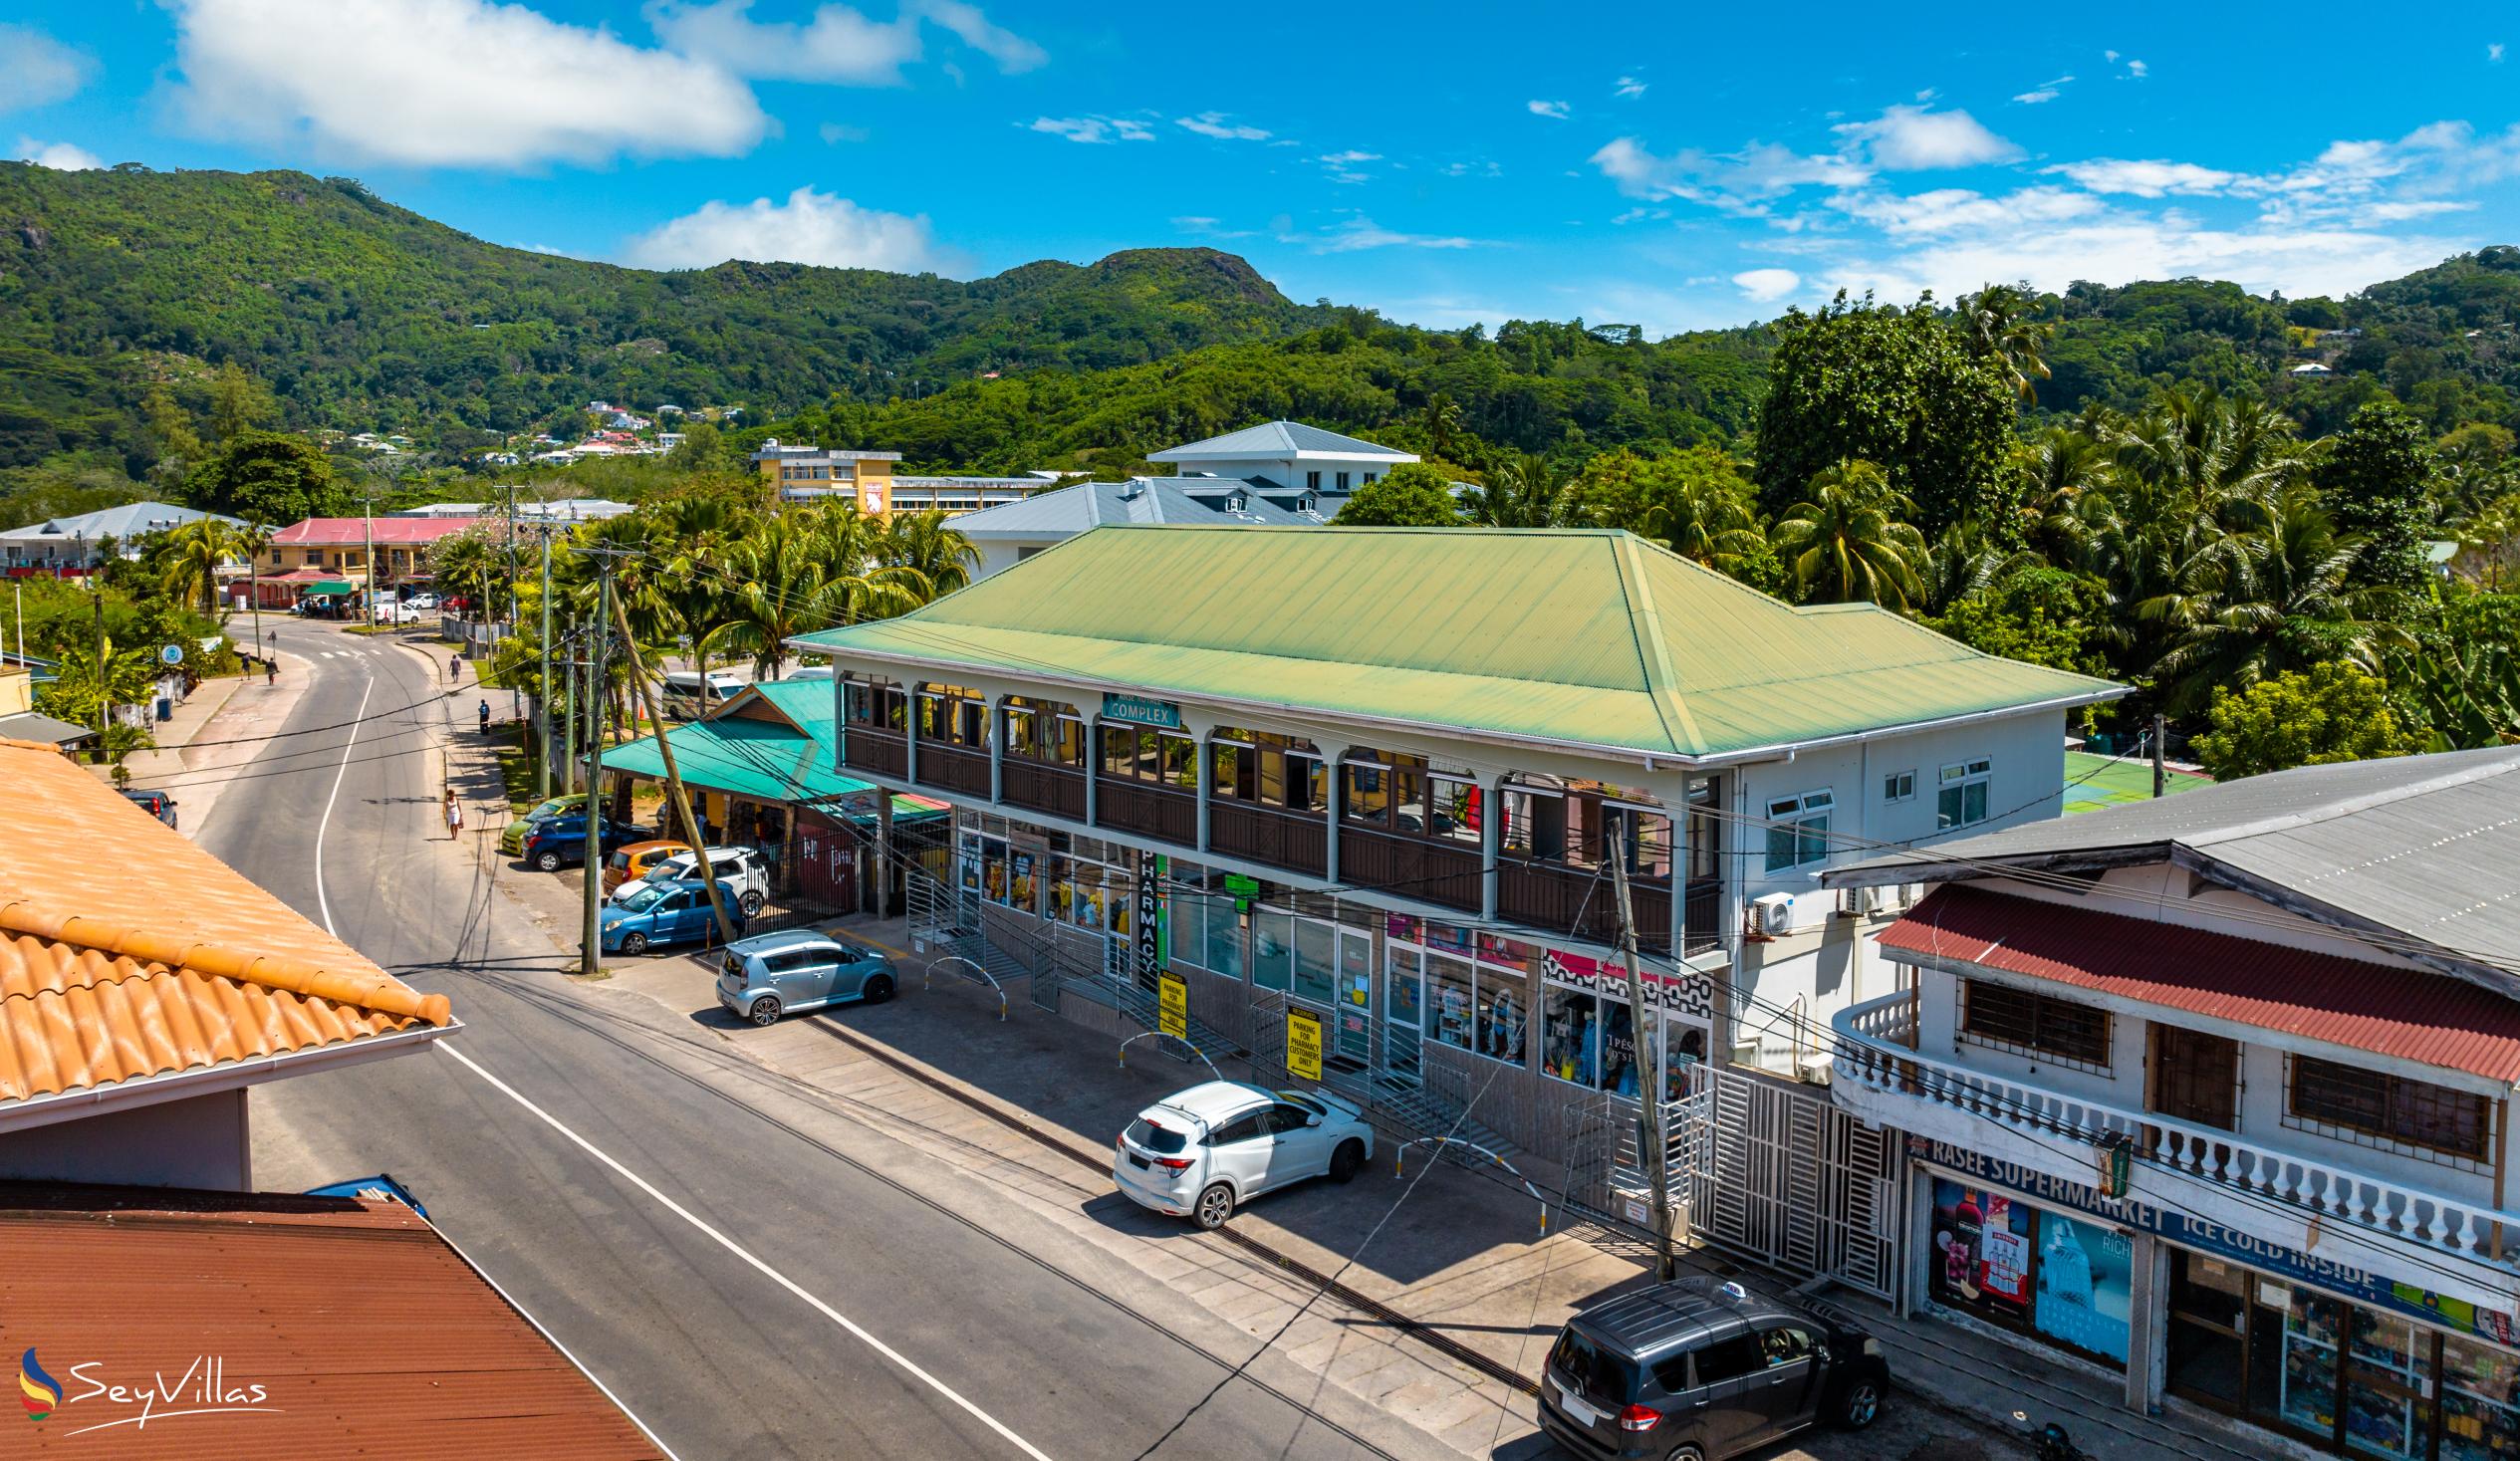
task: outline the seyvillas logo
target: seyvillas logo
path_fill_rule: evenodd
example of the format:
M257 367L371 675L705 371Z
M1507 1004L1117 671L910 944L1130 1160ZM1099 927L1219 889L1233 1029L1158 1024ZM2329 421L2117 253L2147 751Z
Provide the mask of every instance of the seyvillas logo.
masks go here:
M155 1371L144 1384L118 1383L98 1375L104 1361L89 1361L69 1366L69 1374L77 1389L71 1393L41 1367L31 1346L21 1360L21 1398L31 1420L45 1421L68 1406L101 1401L105 1407L137 1407L136 1413L118 1414L103 1408L64 1418L106 1417L65 1433L72 1436L126 1425L140 1429L175 1417L243 1413L280 1413L280 1408L266 1404L268 1393L264 1384L230 1382L222 1356L198 1355L178 1374Z
M62 1388L39 1364L34 1347L29 1347L22 1356L20 1381L23 1404L31 1421L47 1420L61 1402Z

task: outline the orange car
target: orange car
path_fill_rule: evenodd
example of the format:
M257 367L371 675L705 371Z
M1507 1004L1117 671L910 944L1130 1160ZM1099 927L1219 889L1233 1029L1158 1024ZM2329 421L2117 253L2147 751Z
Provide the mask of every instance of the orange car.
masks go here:
M659 840L630 844L610 852L602 876L602 886L608 898L626 883L642 879L655 864L678 853L690 851L689 846L680 842Z

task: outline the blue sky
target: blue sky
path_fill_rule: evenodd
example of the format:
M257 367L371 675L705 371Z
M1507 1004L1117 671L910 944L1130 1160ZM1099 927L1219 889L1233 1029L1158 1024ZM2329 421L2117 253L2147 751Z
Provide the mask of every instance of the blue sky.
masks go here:
M360 176L384 197L493 241L651 267L699 267L730 256L984 275L1046 257L1085 262L1121 248L1202 242L1244 254L1293 297L1363 304L1429 326L1575 316L1668 331L1757 320L1848 286L1901 299L2018 278L2042 287L2194 274L2299 294L2345 292L2481 244L2520 239L2520 19L2506 8L1942 7L1903 21L1875 6L1648 7L1052 5L996 0L11 0L0 23L0 152L61 165L303 169Z

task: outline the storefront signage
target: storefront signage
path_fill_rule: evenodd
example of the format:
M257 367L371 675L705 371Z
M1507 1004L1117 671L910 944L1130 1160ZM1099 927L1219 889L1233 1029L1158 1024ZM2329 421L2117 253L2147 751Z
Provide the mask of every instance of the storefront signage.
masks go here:
M1102 698L1102 719L1178 730L1182 724L1179 708L1176 703L1137 696L1106 692Z
M1248 912L1254 899L1259 896L1261 885L1258 879L1242 874L1228 872L1223 876L1222 883L1225 890L1236 899L1237 912Z
M1601 961L1559 949L1542 950L1542 971L1547 980L1624 1003L1629 993L1624 963ZM1644 969L1640 973L1647 1003L1661 1010L1706 1019L1712 1007L1704 975L1668 976Z
M1160 938L1160 886L1164 873L1164 859L1157 854L1139 853L1133 934L1134 939L1138 983L1142 988L1155 980L1164 963Z
M2133 1201L2108 1197L2093 1189L1979 1151L1910 1134L1909 1154L1955 1175L1978 1180L2051 1204L2073 1208L2161 1239L2364 1303L2388 1308L2430 1323L2468 1330L2499 1342L2512 1343L2519 1329L2510 1315L2481 1309L2377 1275L2367 1270L2306 1253L2225 1225Z
M1299 1078L1319 1082L1322 1078L1323 1036L1319 1018L1310 1011L1290 1008L1287 1014L1286 1039L1287 1066L1290 1074Z
M1167 973L1160 976L1158 982L1158 1023L1161 1034L1178 1039L1186 1039L1187 1023L1186 1009L1187 995L1186 981L1176 975Z

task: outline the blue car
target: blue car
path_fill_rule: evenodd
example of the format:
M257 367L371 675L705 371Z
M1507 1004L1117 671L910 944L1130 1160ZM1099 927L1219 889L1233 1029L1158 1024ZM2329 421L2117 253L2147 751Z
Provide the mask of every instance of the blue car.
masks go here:
M698 879L633 884L605 908L600 924L600 940L603 951L635 956L652 946L679 941L713 939L717 934L715 915L704 883ZM731 880L718 879L720 895L739 935L744 921L736 889Z
M557 816L531 826L525 839L522 855L527 864L546 872L583 862L586 855L586 816L582 811ZM654 833L650 829L618 824L606 818L601 825L604 846L608 851L634 843L654 840Z
M816 1009L846 1001L882 1003L897 990L897 976L890 959L881 951L812 929L797 929L764 934L727 945L716 988L720 1005L757 1026L774 1025L784 1013Z

